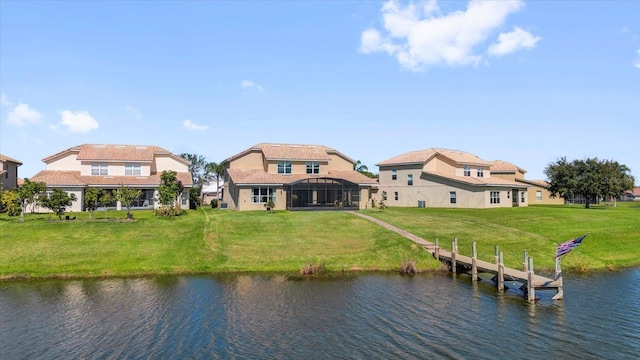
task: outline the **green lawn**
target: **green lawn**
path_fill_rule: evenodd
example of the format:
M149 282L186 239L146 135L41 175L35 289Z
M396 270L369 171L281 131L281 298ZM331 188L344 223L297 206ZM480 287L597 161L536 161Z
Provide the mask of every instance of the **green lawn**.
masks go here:
M618 203L617 207L597 205L587 209L582 206L532 206L520 208L482 209L446 209L388 208L383 212L370 210L365 213L390 223L431 241L438 237L441 247L451 251L451 243L454 238L458 239L460 253L471 256L472 241L477 241L478 257L484 260L492 261L496 245L503 251L505 266L521 268L523 260L523 252L527 249L529 256L534 257L534 269L549 269L554 268L556 245L567 240L589 233L581 245L565 257L562 262L563 270L582 271L600 269L609 269L640 266L640 203Z
M407 261L415 261L420 269L435 270L439 265L427 252L400 236L363 219L344 212L276 212L272 214L265 211L239 212L202 208L173 219L158 218L150 211L134 211L135 221L124 221L125 212L96 213L93 220L88 220L88 213L74 213L78 220L60 222L48 215L28 214L24 223L18 222L18 218L0 214L0 279L23 277L49 277L122 276L156 274L179 274L225 272L298 272L303 266L324 264L329 271L354 270L395 271ZM493 260L494 244L504 251L504 259L507 266L519 268L522 263L522 251L528 250L538 270L553 268L555 244L590 232L586 240L563 260L564 270L609 269L640 266L640 204L623 203L616 208L608 206L596 206L591 209L569 206L532 206L525 208L488 209L483 210L447 209L389 208L383 212L372 210L363 212L405 229L430 241L439 238L442 247L449 249L453 238L458 237L460 252L470 255L472 241L477 241L480 259Z

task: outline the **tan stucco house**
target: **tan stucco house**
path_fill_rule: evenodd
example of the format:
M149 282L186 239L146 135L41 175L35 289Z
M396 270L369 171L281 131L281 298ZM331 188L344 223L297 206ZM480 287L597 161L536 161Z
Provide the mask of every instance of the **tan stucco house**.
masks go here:
M375 164L379 167L379 185L378 198L388 206L411 207L488 208L522 206L528 206L527 193L528 185L499 174L494 175L491 170L492 163L484 160L475 155L462 151L437 148L432 148L424 150L412 151Z
M17 160L2 154L0 154L0 190L8 190L18 186L18 167L23 164Z
M490 171L492 177L499 177L508 180L512 180L527 186L527 201L529 205L538 204L549 204L560 205L564 204L564 199L558 197L552 198L548 189L550 184L542 180L531 180L525 179L525 170L511 163L500 160L491 161L491 167Z
M134 209L153 209L158 207L156 200L161 173L166 170L176 171L178 180L185 186L181 201L181 207L189 209L189 189L192 185L192 179L189 169L189 162L182 158L161 147L141 145L84 144L66 149L43 159L47 167L29 179L35 181L45 182L48 188L60 188L75 195L77 199L68 211L84 211L84 191L91 186L114 192L122 185L141 190L142 194L134 204ZM119 201L111 204L102 204L108 208L122 209ZM43 208L35 211L45 211Z
M370 207L371 193L377 186L376 180L367 177L352 169L356 161L336 150L322 145L306 145L261 143L228 158L221 163L225 168L225 175L220 207L239 210L264 210L267 203L272 199L276 210L349 209L362 209Z

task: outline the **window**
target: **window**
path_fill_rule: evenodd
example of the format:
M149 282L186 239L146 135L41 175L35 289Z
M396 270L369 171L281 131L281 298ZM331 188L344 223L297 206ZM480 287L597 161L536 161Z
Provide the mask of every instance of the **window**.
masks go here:
M521 193L521 203L525 203L525 193L523 190Z
M289 161L279 161L278 164L278 174L291 174L292 167L292 163Z
M477 170L477 177L483 177L483 169L482 167L478 167Z
M395 170L391 170L391 179L393 180L397 180L397 170L393 169Z
M490 191L490 203L493 204L499 204L500 202L500 192L496 191L492 191L491 193Z
M412 174L408 174L407 177L407 184L408 186L412 186L413 184L413 176Z
M537 192L536 190L536 201L542 201L542 191L538 190Z
M454 191L452 191L448 194L450 194L450 204L456 204L456 192Z
M107 163L92 163L91 168L91 175L108 175L108 167Z
M384 191L382 193L382 200L385 201L387 200L387 193L388 192Z
M141 170L140 163L125 163L125 175L130 176L140 176L141 174Z
M270 187L257 187L252 189L252 203L257 204L263 203L267 203L269 200L273 200L274 204L276 201L276 196L275 189Z
M319 162L307 162L306 165L306 173L309 174L319 174L319 169L320 165Z
M394 192L394 197L395 201L398 201L399 197L399 196L398 192Z
M464 168L464 175L465 177L469 177L471 176L471 172L470 167L469 165L465 165Z

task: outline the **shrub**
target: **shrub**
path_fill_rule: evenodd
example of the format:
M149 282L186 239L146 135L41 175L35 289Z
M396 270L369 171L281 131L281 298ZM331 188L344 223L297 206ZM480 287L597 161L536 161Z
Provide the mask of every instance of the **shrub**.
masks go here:
M17 191L13 190L3 191L0 195L0 206L1 212L7 212L7 216L19 216L22 210L20 204Z
M212 199L210 202L210 206L213 208L217 208L218 206L218 200L216 199Z

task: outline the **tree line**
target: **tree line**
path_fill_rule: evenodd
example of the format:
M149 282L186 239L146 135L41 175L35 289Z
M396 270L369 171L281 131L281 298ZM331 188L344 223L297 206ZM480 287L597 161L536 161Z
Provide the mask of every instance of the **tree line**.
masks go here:
M548 165L544 171L550 185L548 189L552 197L560 197L566 201L572 199L577 195L583 196L585 200L585 207L589 208L591 202L602 200L608 201L613 200L615 206L617 198L623 195L626 191L634 188L634 178L630 174L630 170L627 166L612 160L600 160L596 158L589 158L585 160L579 160L567 161L566 157L562 157L555 162Z

